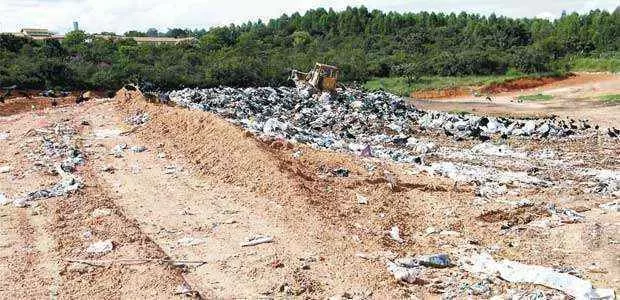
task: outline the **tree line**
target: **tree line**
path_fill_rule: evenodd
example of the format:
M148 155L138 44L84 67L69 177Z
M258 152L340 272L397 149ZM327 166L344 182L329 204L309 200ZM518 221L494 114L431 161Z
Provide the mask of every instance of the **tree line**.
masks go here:
M130 31L125 36L197 37L197 42L174 45L139 45L134 40L99 38L81 31L70 31L62 42L51 40L39 41L7 34L0 35L0 82L1 86L16 85L25 89L115 89L126 83L148 83L163 89L187 87L286 85L291 67L307 71L317 61L341 67L343 81L363 81L372 77L438 75L447 76L505 74L509 72L534 73L568 69L564 58L574 56L616 55L620 46L620 7L613 11L595 10L585 14L565 13L554 21L537 18L509 18L492 14L488 16L465 13L405 13L370 11L364 7L350 7L341 12L320 8L275 19L198 30L172 29L163 34L153 29L146 32Z

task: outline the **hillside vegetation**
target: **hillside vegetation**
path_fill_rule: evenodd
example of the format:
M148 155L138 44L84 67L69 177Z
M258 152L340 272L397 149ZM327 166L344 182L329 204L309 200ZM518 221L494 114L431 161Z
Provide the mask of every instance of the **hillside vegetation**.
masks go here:
M596 69L617 69L617 53L620 46L620 9L613 12L595 10L585 14L566 14L554 21L524 18L516 19L493 15L427 13L388 13L359 7L337 12L322 8L269 20L194 31L179 29L169 29L168 36L195 36L199 41L194 44L151 46L139 45L133 40L112 40L93 37L82 31L69 32L64 41L38 41L6 35L0 36L0 84L4 86L15 84L23 88L114 89L127 82L151 83L155 86L170 89L186 86L206 87L220 85L239 86L286 85L290 68L309 69L316 61L341 66L344 81L364 81L377 77L401 77L413 83L424 76L461 76L504 75L510 70L525 74L588 68L596 65ZM613 57L612 62L602 61L606 57ZM128 32L133 36L148 33Z

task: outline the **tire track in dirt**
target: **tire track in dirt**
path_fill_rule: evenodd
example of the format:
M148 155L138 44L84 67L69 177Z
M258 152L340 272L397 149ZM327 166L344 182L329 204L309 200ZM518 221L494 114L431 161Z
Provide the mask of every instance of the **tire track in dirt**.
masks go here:
M88 185L82 192L72 197L59 198L54 208L51 230L59 241L56 251L62 260L61 269L62 283L60 289L62 294L80 298L84 297L91 298L144 298L165 298L172 297L184 280L179 270L167 263L149 262L133 265L116 264L99 266L94 266L67 261L68 259L89 260L144 259L166 259L166 255L155 243L142 233L135 220L127 218L123 209L115 205L114 201L100 183L98 178L93 176L93 172L89 165L83 174ZM113 251L104 255L96 255L86 254L83 249L93 241L112 239L115 246ZM92 217L92 212L97 209L107 209L112 212L109 216ZM84 240L84 232L91 232L92 238Z
M112 199L101 185L88 161L85 167L78 169L77 174L85 180L86 187L72 195L39 200L32 207L20 208L10 205L0 206L0 231L2 235L0 275L3 279L0 285L0 298L48 298L52 297L100 299L121 298L171 298L185 281L179 269L167 263L149 262L132 265L115 264L100 266L68 262L70 258L103 260L113 260L119 258L167 258L162 250L140 231L134 220L127 219L120 208L115 206ZM54 184L59 178L44 174L32 166L30 150L37 151L40 141L36 136L27 134L31 128L43 126L57 122L67 122L79 127L82 105L71 108L24 113L8 118L3 118L2 131L10 132L9 140L1 141L0 163L11 165L11 173L0 174L0 191L13 198L33 190ZM116 249L105 255L86 254L85 248L98 239L114 239ZM91 213L98 208L107 208L113 212L110 216L92 217Z
M185 170L170 174L164 174L165 165L172 164L188 167L187 162L181 164L182 160L157 159L153 142L148 145L152 151L134 154L127 151L123 159L113 158L107 159L107 150L120 143L126 143L130 146L139 145L140 141L131 136L124 136L114 139L99 141L105 146L97 149L101 165L114 165L114 174L101 175L117 193L116 203L126 209L128 214L139 220L141 228L174 258L206 260L207 264L191 271L187 276L192 284L204 290L214 290L215 295L221 297L255 297L260 293L277 293L283 284L289 284L292 293L319 293L321 288L315 277L328 277L336 272L321 265L313 265L310 271L300 272L300 257L311 257L318 261L318 253L311 253L317 244L316 232L306 235L296 230L302 226L286 226L296 217L271 198L258 195L240 187L195 176ZM240 243L251 234L266 234L274 236L276 243L250 248L241 248ZM119 120L103 120L101 110L89 113L93 127L108 126L119 126ZM180 245L178 241L186 238L194 238L206 240L203 244L194 246ZM286 267L280 268L271 267L275 261L279 261Z
M46 261L48 256L41 244L45 242L46 236L38 236L42 229L32 222L31 212L26 210L18 210L4 217L10 219L2 225L4 232L6 229L6 237L4 241L8 247L1 252L11 252L10 255L3 256L3 264L0 270L3 278L0 289L0 298L7 299L14 298L48 298L55 295L54 289L51 286L53 274L50 273Z

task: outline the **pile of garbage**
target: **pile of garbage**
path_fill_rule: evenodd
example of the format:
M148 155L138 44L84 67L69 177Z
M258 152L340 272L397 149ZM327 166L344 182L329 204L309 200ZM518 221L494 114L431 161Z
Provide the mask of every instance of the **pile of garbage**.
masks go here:
M530 153L511 148L504 144L490 143L489 139L497 140L513 138L560 138L576 135L585 136L595 133L596 129L586 121L554 118L538 119L518 119L455 114L451 113L419 110L403 98L383 91L367 92L353 88L340 89L335 93L321 93L302 86L296 88L288 87L238 88L222 87L206 89L186 89L174 91L169 94L170 101L182 107L210 112L246 129L258 136L285 140L307 144L315 148L355 154L364 157L374 157L402 163L415 164L414 172L423 172L450 178L456 182L477 183L477 196L491 198L509 193L506 187L511 185L517 193L519 188L546 188L560 183L549 180L548 175L525 171L529 169L559 167L566 164L548 149ZM590 183L588 191L596 194L616 196L620 188L617 174L590 174L573 174L577 177L587 175ZM439 147L431 137L443 134L454 140L472 139L486 141L469 148L453 148ZM483 156L494 162L507 159L510 166L518 164L520 168L500 170L496 166L477 162ZM441 159L449 161L436 161L436 157ZM431 136L420 133L429 132Z
M472 138L486 140L495 135L500 135L505 138L513 136L563 137L586 131L592 127L585 121L568 121L553 119L525 120L452 114L444 112L428 112L417 109L402 98L383 91L367 92L357 89L339 89L335 94L313 92L312 90L286 87L273 88L269 87L240 89L227 87L206 89L185 89L171 92L169 96L172 102L180 106L207 111L217 114L253 132L298 142L306 143L318 148L341 149L360 152L369 145L383 152L381 145L408 146L418 153L428 151L429 145L419 143L412 136L421 130L430 130L441 131L457 140ZM400 156L391 153L387 156ZM406 156L405 161L412 159Z

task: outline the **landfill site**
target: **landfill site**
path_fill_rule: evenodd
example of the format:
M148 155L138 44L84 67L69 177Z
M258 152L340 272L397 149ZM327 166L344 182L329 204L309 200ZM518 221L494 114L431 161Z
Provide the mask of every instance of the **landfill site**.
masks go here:
M614 299L620 285L620 130L619 106L604 106L591 102L549 115L530 116L510 114L529 104L512 103L512 94L498 94L491 113L479 101L473 114L452 111L464 101L436 100L422 102L381 91L372 92L353 86L341 86L332 92L322 92L300 81L295 87L180 89L155 96L129 84L110 97L94 95L76 105L73 94L57 98L42 96L9 98L0 107L0 278L0 299L42 298L252 298L367 299L419 298L570 299ZM620 90L620 78L612 74L598 81L589 81L576 86L542 86L558 100Z

